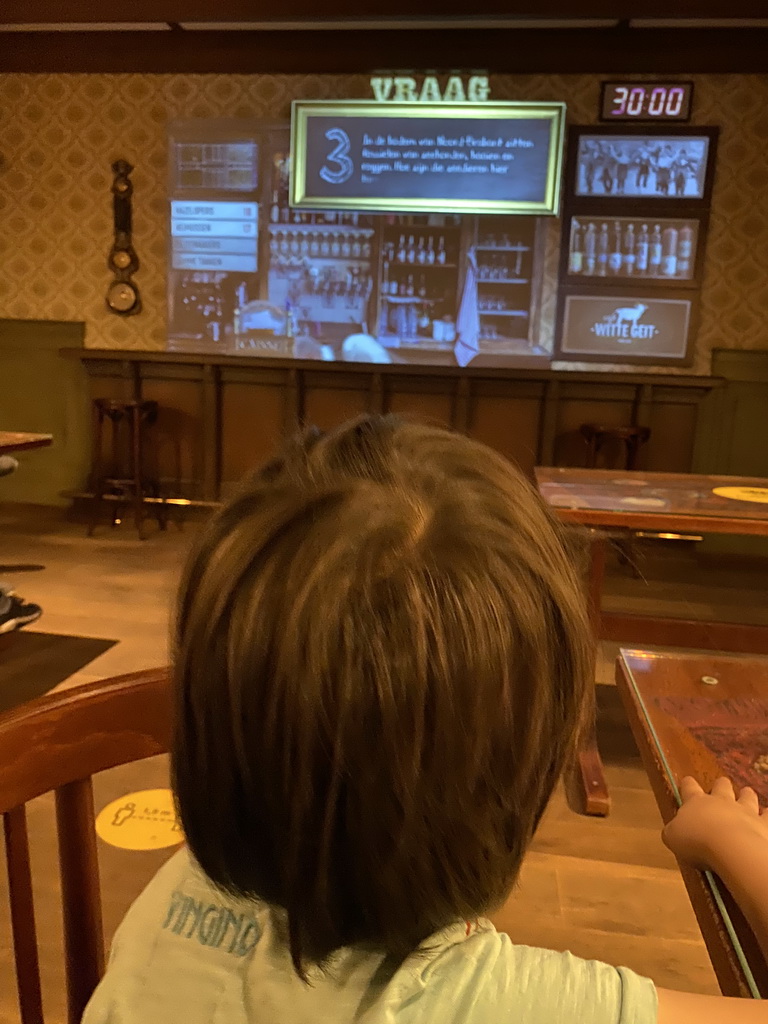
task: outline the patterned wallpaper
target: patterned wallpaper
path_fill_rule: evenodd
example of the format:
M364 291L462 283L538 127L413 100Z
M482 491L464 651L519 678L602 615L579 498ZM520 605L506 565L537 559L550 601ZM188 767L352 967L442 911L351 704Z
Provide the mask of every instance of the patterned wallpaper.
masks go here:
M368 97L371 91L366 76L116 75L0 75L0 317L85 321L88 347L157 350L165 347L166 183L166 125L171 119L215 116L287 119L293 98ZM695 372L708 373L712 347L768 349L768 76L695 76L695 123L719 125L722 130L715 187ZM111 239L110 163L121 156L135 164L134 240L142 265L136 279L142 290L144 313L124 320L105 311L104 295L110 276L105 263ZM600 75L506 76L492 77L492 97L498 99L566 99L571 123L592 123L597 109ZM553 221L548 240L549 283L543 298L543 325L552 333L558 226Z

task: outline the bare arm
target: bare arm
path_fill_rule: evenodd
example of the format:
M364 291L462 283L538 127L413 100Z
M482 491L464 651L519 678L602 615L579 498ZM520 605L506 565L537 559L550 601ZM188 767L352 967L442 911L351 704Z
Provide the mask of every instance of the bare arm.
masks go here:
M683 804L677 815L664 829L664 841L679 860L701 869L711 869L721 878L743 911L768 962L768 813L761 812L756 794L749 788L742 789L737 798L729 779L719 779L709 795L692 779L684 779L681 785ZM713 997L660 990L658 1024L768 1024L768 1001Z

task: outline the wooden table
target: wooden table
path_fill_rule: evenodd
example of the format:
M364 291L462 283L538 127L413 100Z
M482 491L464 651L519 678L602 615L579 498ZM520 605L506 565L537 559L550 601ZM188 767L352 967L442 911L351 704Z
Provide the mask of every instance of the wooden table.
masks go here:
M751 784L759 791L763 805L768 804L768 772L760 769L768 760L768 659L763 658L622 650L616 669L616 681L664 822L672 819L680 803L678 784L685 775L693 775L707 790L719 775L728 775L739 785ZM768 998L768 966L751 929L728 892L716 876L682 866L681 871L723 994Z
M51 446L54 437L49 434L40 434L21 432L0 431L0 455L6 455L12 452ZM11 572L26 571L31 567L15 565L0 565L0 571L4 573ZM40 566L32 566L31 568L43 568Z
M590 609L596 637L617 642L701 649L747 651L768 655L768 628L762 626L609 613L601 611L604 565L604 536L599 529L645 530L660 533L691 534L706 533L768 535L768 480L756 478L656 473L550 467L539 467L535 472L540 493L562 521L595 528L590 571ZM601 815L609 812L610 801L594 733L581 751L579 759L587 813ZM722 489L732 493L734 488L757 500L743 501L716 492Z
M18 432L0 431L0 455L7 454L16 451L26 450L50 446L53 440L53 436L49 434L41 434Z
M539 490L561 520L595 528L680 534L719 534L768 536L768 479L757 478L576 469L547 467L535 469ZM768 654L768 627L753 625L601 612L599 620L599 638L630 644L668 646ZM592 592L601 592L603 559L595 556L592 570L601 577L593 582ZM754 500L739 500L719 493L723 490L751 495Z

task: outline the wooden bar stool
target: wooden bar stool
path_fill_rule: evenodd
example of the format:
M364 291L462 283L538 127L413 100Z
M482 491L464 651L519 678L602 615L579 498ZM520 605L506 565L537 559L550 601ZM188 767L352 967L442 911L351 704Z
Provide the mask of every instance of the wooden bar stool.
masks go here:
M651 433L650 428L642 426L604 426L586 423L581 425L580 431L588 445L587 468L596 468L599 456L606 443L616 442L625 446L625 470L636 470L637 457L640 447L648 441Z
M145 497L153 497L160 529L165 529L167 524L165 503L161 499L159 480L147 475L145 443L147 432L157 420L158 406L156 401L122 400L101 398L93 400L93 456L91 477L92 507L88 533L91 537L98 523L105 496L109 494L112 511L111 523L115 526L121 498L133 506L135 523L140 539L144 539ZM105 465L104 452L105 429L108 424L111 435L111 460Z

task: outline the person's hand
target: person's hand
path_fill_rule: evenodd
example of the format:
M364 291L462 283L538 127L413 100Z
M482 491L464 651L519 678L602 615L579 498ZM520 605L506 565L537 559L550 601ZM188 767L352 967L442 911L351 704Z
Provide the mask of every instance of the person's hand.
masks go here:
M678 859L696 867L718 871L720 867L734 856L738 858L743 849L750 848L751 852L758 852L764 843L766 868L768 872L768 813L762 812L755 791L747 786L736 795L730 779L719 778L712 788L711 794L707 794L693 778L687 777L680 784L682 806L663 831L663 841Z

